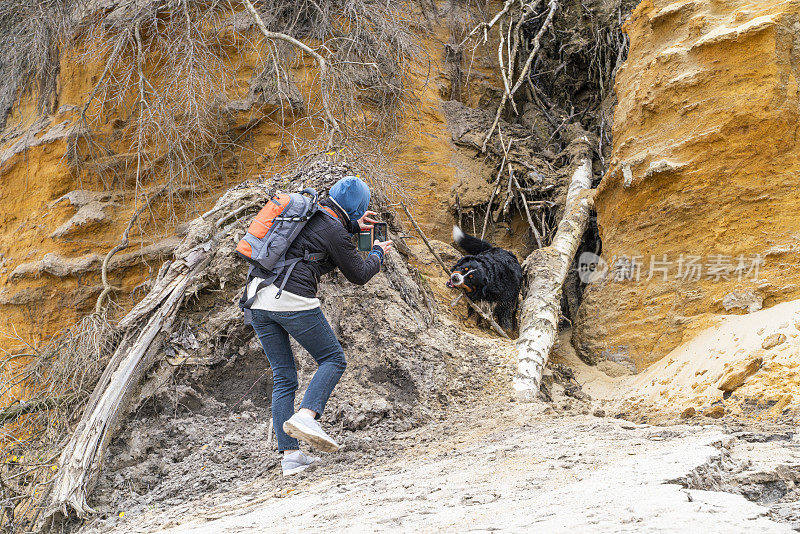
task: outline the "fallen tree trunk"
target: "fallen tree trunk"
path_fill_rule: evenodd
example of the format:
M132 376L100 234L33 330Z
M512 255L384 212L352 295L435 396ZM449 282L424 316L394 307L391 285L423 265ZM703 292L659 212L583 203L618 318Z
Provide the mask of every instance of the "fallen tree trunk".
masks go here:
M169 332L188 285L196 274L202 270L211 258L210 252L212 248L209 242L193 248L181 258L174 261L157 281L152 292L119 323L127 330L94 390L79 424L60 457L58 469L50 495L50 502L45 517L45 525L51 525L61 517L68 517L71 509L81 518L94 511L87 505L87 497L95 482L103 462L107 445L124 413L128 400L144 374L153 362L160 348L163 335Z
M591 152L587 140L576 160L581 161L573 175L568 189L564 215L551 245L532 252L524 262L528 289L523 301L518 342L518 372L513 383L516 399L523 401L533 401L538 394L543 370L557 336L560 313L560 300L562 288L586 227L593 202L591 186L592 172Z

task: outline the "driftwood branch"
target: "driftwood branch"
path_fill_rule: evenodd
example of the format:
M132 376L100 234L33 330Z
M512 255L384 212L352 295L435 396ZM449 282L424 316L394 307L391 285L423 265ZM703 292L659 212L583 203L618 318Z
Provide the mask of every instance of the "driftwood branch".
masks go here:
M119 326L127 330L94 390L81 420L60 457L58 473L54 480L45 522L49 526L60 517L68 517L71 509L81 518L92 512L87 503L87 497L94 484L101 467L107 446L127 406L129 398L158 353L163 335L170 330L189 283L210 261L211 240L192 249L181 258L173 262L151 293L120 321Z
M576 159L580 162L572 177L568 190L564 216L550 246L533 251L524 262L528 286L527 292L523 301L518 343L518 372L514 380L514 388L517 399L529 402L537 397L543 370L557 336L560 311L560 299L562 288L586 227L593 202L591 186L592 174L591 154L588 142L584 137L585 147Z
M404 203L400 203L401 206L415 229L418 233L429 250L442 268L446 275L450 276L450 271L439 255L432 246L422 230L407 208ZM471 300L464 290L461 290L463 297L469 306L491 325L494 330L505 339L511 339L491 316L487 314Z

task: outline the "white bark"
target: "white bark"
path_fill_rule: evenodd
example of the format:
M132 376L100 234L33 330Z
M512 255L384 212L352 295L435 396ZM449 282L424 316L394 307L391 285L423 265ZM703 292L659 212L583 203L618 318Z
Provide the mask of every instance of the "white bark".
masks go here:
M587 224L592 203L591 186L592 171L590 153L586 153L576 170L569 185L564 215L551 246L533 251L525 261L528 290L523 302L518 342L518 372L513 384L517 399L523 401L533 401L538 394L543 370L557 336L560 311L560 298L563 285Z

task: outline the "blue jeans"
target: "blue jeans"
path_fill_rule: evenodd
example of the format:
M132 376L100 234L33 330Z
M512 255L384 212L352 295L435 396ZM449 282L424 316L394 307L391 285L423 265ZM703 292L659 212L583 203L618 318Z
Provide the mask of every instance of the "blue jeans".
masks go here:
M279 451L298 449L298 441L283 432L283 423L294 414L295 393L298 388L297 370L289 340L289 334L304 348L308 351L318 364L318 369L310 382L300 406L314 411L320 417L331 393L346 368L345 356L341 346L320 308L310 310L293 312L277 312L261 310L252 310L252 325L268 358L273 375L272 412L274 429L276 433Z

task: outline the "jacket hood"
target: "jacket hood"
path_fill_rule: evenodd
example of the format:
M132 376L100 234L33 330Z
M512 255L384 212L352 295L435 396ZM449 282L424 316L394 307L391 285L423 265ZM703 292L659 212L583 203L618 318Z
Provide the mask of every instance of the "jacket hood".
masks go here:
M359 232L360 228L357 221L351 221L348 214L334 199L330 198L325 198L320 201L320 205L326 206L334 211L338 219L348 232L352 234Z

